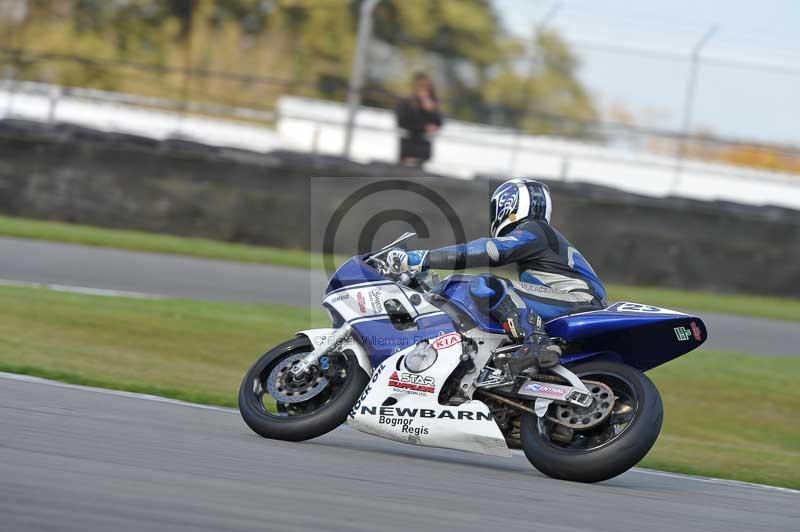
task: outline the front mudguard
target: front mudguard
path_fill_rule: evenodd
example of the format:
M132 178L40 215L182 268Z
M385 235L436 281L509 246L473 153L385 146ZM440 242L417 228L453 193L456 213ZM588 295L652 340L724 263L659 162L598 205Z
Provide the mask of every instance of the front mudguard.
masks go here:
M350 351L355 355L360 367L370 376L372 373L372 366L367 352L361 344L351 337L346 342L342 348L346 351ZM332 335L338 329L330 328L319 328L300 331L295 334L298 336L306 336L315 348L327 344L332 343L330 339Z

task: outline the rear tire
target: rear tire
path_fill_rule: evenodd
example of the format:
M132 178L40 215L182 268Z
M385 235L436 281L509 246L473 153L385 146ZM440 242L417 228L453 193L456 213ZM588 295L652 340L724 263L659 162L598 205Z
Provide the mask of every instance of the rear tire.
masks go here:
M632 417L621 432L615 432L611 421L624 418L611 416L597 427L596 432L591 435L599 445L593 447L585 443L590 438L576 430L577 437L568 443L552 439L547 427L553 428L554 422L526 413L521 416L520 437L524 453L533 466L544 474L557 479L589 483L607 480L623 473L638 463L649 451L659 435L663 419L663 407L660 395L652 381L637 369L620 363L601 361L591 361L569 367L579 377L604 383L615 382L619 388L628 385L635 400ZM617 404L623 404L618 395ZM609 439L602 443L607 434Z
M351 354L336 355L343 357L346 370L346 377L330 400L311 412L297 415L286 415L287 408L278 404L277 409L281 414L277 415L268 411L263 402L263 375L282 360L299 353L307 353L314 349L307 337L299 337L288 341L272 349L262 356L249 370L242 381L239 392L239 409L245 423L256 433L266 438L290 441L303 441L317 437L329 432L345 422L351 409L368 383L369 377L359 365L355 356Z

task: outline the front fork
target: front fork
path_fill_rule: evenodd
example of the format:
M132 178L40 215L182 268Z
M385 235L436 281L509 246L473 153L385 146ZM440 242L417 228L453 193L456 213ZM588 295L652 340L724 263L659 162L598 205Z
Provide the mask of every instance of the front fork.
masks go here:
M313 365L318 365L319 359L328 354L340 350L342 345L350 338L352 330L349 324L345 323L343 326L333 332L315 347L313 351L302 358L293 365L290 371L295 378L303 377Z

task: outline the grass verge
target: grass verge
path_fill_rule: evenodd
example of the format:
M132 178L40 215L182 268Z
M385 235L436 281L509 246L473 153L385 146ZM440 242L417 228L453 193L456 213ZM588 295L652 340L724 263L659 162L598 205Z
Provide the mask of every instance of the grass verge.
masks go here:
M302 268L322 268L322 255L298 250L292 250L216 241L207 239L184 237L127 230L109 229L58 222L35 220L0 215L0 236L7 236L142 251L186 255L199 257ZM800 321L800 300L796 299L723 294L645 287L609 285L609 296L612 301L633 301L682 310L702 311L794 321ZM335 262L340 263L343 258L337 258Z
M800 489L800 427L791 421L800 407L800 394L795 385L800 375L800 357L771 357L700 350L682 357L647 373L661 391L665 409L664 429L656 445L641 465L662 470L723 478L728 478Z
M0 215L0 236L4 236L42 240L139 251L184 255L241 262L256 263L302 268L308 268L313 265L318 266L321 262L317 255L302 251L217 241L208 239L176 236L138 231L111 229L52 221L34 220Z
M247 368L265 348L289 338L295 330L326 324L323 313L278 306L167 300L142 300L81 295L32 288L0 287L0 371L23 373L74 383L147 393L211 404L235 406L239 382ZM661 438L644 462L645 467L800 488L800 429L791 421L800 407L800 394L794 384L800 374L800 359L698 351L650 373L665 398L666 419Z
M275 305L238 304L176 300L150 300L98 297L20 287L0 287L0 370L36 375L74 383L149 393L198 402L235 406L238 384L249 365L267 348L291 338L295 331L328 324L323 312Z

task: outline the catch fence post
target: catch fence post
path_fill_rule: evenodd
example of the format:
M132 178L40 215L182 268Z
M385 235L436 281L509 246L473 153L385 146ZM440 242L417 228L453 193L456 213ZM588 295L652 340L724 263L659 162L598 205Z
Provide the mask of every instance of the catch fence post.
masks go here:
M365 0L361 5L359 18L357 43L353 67L348 90L347 107L347 117L343 150L343 156L349 159L351 151L355 118L361 99L366 62L366 55L372 32L373 21L372 14L376 6L382 0Z
M320 126L319 122L314 122L313 130L312 135L312 140L311 153L315 155L318 153L319 149Z
M687 144L691 122L700 62L700 55L701 51L718 29L717 26L712 26L706 32L698 41L692 50L690 67L685 96L682 129L676 161L675 173L672 185L672 193L676 195L680 183L684 160L686 156Z
M569 175L569 171L570 165L569 156L564 154L561 161L560 174L560 180L563 182L567 182Z
M56 116L58 105L63 94L63 90L61 86L57 85L50 86L49 95L49 103L48 110L47 123L53 125L56 121Z

